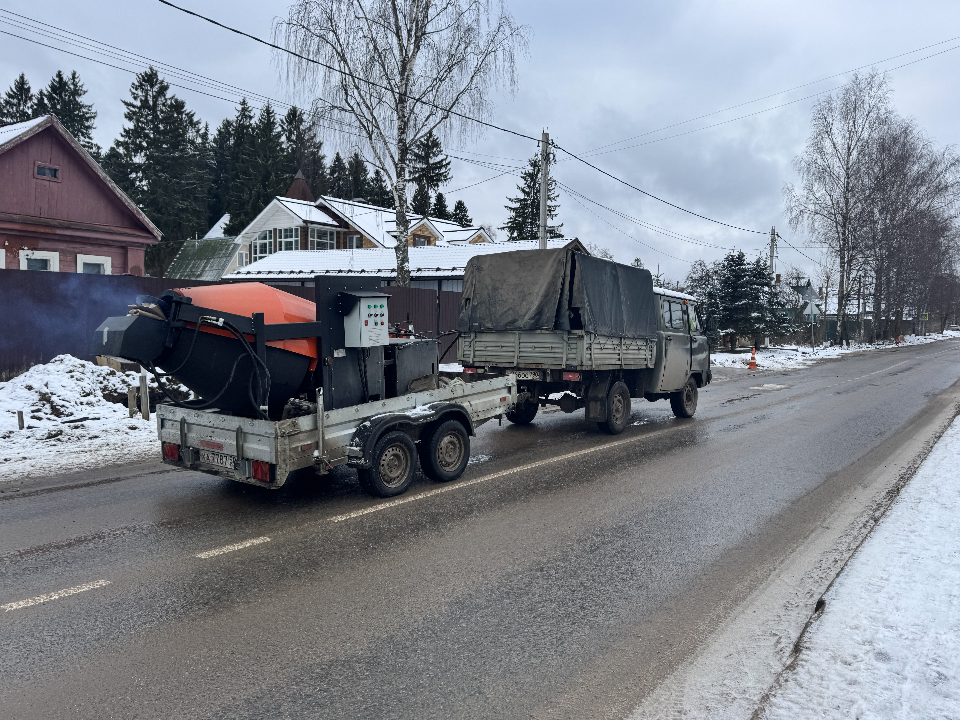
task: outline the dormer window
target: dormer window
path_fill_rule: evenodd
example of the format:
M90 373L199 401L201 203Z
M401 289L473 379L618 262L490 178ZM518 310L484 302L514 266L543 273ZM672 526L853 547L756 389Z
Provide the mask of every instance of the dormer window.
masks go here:
M35 164L35 177L38 179L60 182L59 170L59 167L37 161Z

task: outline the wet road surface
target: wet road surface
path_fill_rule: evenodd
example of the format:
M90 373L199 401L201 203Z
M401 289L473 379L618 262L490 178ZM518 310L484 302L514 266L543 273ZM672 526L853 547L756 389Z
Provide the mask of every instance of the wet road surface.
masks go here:
M960 341L854 355L799 371L749 373L718 368L716 381L702 392L695 420L676 420L665 402L634 401L631 427L620 437L604 435L578 413L545 412L529 427L483 425L472 445L473 461L461 481L443 485L421 480L403 497L387 501L364 497L349 469L270 492L152 463L38 482L5 483L0 494L0 718L434 718L621 717L700 644L717 623L784 554L855 490L864 466L889 456L915 421L943 406L944 392L960 378Z

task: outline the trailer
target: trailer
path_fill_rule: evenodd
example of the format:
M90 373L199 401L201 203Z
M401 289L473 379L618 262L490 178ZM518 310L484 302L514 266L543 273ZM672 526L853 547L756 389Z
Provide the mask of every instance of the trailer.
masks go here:
M631 398L668 399L677 417L693 417L700 389L711 381L709 346L694 296L654 287L648 271L562 249L491 254L470 259L465 271L463 294L458 322L458 359L467 377L516 376L518 384L518 403L506 418L517 425L532 422L541 406L555 405L567 413L585 409L585 416L613 435L623 431L629 418Z

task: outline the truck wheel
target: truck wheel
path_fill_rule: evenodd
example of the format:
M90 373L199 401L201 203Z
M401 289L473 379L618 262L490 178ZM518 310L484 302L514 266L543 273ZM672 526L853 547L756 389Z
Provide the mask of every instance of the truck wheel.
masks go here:
M680 418L690 418L694 416L697 407L698 397L698 390L696 380L691 376L681 390L670 394L670 399L671 407L675 415Z
M625 429L631 413L631 400L629 390L624 382L618 381L612 385L607 397L607 420L597 423L600 428L612 435L621 434Z
M417 454L415 445L407 434L399 431L393 431L385 434L379 439L373 451L371 468L358 470L358 478L362 489L370 494L381 497L390 497L402 494L407 490L413 479L417 469Z
M469 460L470 438L462 423L455 420L448 420L440 425L426 441L421 441L421 468L426 476L436 481L445 482L457 479L464 472Z
M531 423L536 416L539 408L539 404L537 400L527 401L521 404L519 402L515 407L515 409L506 413L506 417L511 423L523 425Z

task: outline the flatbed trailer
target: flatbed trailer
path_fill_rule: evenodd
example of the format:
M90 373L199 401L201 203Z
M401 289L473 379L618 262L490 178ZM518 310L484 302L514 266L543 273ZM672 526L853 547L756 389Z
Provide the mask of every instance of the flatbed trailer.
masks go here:
M407 490L419 466L432 480L447 481L459 478L468 463L470 439L478 425L511 412L517 400L516 377L509 375L468 383L455 381L445 387L334 409L324 409L322 392L318 392L315 411L277 421L256 419L160 404L155 414L164 463L267 488L280 488L297 471L311 469L320 476L341 465L357 468L361 484L369 493L384 497L397 495Z

